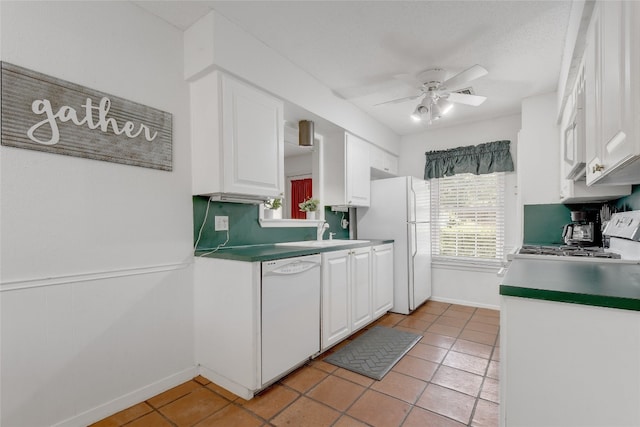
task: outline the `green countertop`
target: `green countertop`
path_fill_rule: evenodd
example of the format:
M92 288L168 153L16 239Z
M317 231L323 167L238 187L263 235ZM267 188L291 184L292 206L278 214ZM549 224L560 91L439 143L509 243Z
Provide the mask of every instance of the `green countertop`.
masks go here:
M608 262L592 262L522 259L516 259L512 261L500 286L500 294L502 295L579 304L640 311L640 265Z
M344 249L371 246L389 243L393 243L393 240L369 240L368 243L349 243L351 240L344 240L344 244L322 247L288 246L280 246L276 244L265 244L241 246L229 247L225 247L213 253L205 255L202 257L252 262L257 262L288 258ZM194 254L197 257L208 252L207 250L199 250Z

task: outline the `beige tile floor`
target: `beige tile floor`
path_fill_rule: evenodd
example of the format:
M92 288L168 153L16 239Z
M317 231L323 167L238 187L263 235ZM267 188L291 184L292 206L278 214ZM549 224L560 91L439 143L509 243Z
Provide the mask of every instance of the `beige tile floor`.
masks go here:
M295 371L250 401L239 398L202 377L198 377L96 423L94 427L119 426L137 427L190 426L206 427L219 426L249 427L268 426L321 427L374 426L387 427L494 426L498 426L499 311L429 301L410 315L387 314L372 325L383 325L422 334L424 338L379 382L322 361L336 347Z

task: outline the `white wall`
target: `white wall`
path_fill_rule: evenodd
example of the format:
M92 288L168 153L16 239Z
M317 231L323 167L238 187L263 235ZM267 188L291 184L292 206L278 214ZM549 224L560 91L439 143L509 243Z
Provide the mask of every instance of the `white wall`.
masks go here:
M437 129L419 134L403 136L401 142L401 149L399 161L399 175L412 175L420 178L424 178L425 152L479 144L499 140L510 140L513 159L515 165L518 150L517 137L521 124L521 115L514 115L500 118L457 126ZM473 269L434 264L432 269L433 291L433 299L464 304L499 308L499 296L498 289L501 278L497 276L497 269ZM506 173L505 243L508 248L519 245L521 216L517 212L517 184L516 173ZM519 166L516 164L516 172Z
M560 203L560 134L557 122L557 96L555 92L524 99L522 103L522 128L520 136L518 156L519 162L519 170L518 174L521 199L521 205L532 204L539 204Z
M0 147L0 224L2 228L0 253L1 337L1 426L8 427L56 425L86 425L115 411L138 402L191 377L194 372L192 278L192 206L190 192L190 172L188 90L183 78L183 33L128 2L0 2L1 60L173 113L173 172L169 172L6 147Z
M313 170L313 161L312 154L310 151L309 153L295 156L287 157L284 163L284 170L285 176L311 175Z

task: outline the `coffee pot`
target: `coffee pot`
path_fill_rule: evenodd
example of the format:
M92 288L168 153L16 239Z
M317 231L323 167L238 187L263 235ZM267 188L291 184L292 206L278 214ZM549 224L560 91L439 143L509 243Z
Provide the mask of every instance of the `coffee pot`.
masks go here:
M571 211L571 217L572 223L565 224L563 227L562 237L565 244L568 245L591 246L596 245L595 226L594 222L588 221L586 212L582 211Z

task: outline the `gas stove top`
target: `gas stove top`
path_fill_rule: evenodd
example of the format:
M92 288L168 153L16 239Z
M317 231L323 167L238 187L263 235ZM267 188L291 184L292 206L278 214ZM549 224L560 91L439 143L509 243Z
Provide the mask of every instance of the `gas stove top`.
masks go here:
M525 245L518 251L518 254L529 255L543 255L563 257L579 257L586 258L609 259L618 259L622 258L619 254L607 251L602 248L598 247L563 246L547 246Z
M566 246L523 245L512 257L517 258L537 259L542 258L549 260L568 261L595 262L627 263L640 264L640 210L635 211L619 212L612 215L604 230L603 235L609 239L609 249L598 247Z

